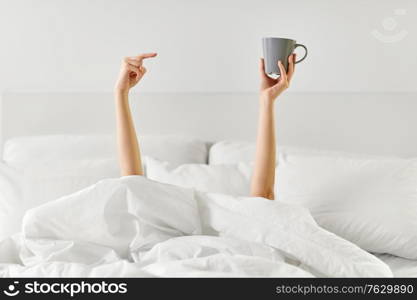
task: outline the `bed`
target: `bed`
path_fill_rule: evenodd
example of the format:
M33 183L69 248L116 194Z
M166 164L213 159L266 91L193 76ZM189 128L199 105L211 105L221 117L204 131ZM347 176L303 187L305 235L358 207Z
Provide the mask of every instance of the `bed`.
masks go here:
M416 94L386 94L304 93L288 94L277 106L279 148L277 152L277 202L247 198L254 151L253 140L256 128L256 94L134 94L132 103L144 159L146 178L119 178L114 138L112 93L11 92L3 95L1 103L1 141L2 161L0 171L0 220L0 275L5 276L57 276L258 277L385 277L417 277L417 160L417 139L413 138L411 128L417 128L413 112L417 110ZM153 204L167 209L164 219L153 218ZM91 219L104 222L92 231L86 229ZM177 201L173 208L163 201L164 196ZM94 205L99 205L95 214L87 213ZM122 199L110 191L124 191ZM135 226L122 220L134 218ZM107 213L108 206L118 213ZM137 232L152 232L144 237ZM148 198L141 194L149 188ZM115 204L116 199L127 205Z

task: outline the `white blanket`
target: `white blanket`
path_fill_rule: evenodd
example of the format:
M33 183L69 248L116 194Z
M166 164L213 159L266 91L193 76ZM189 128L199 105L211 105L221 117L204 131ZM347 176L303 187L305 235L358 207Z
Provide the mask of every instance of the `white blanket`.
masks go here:
M338 277L393 276L389 267L377 258L354 245L319 227L314 221L307 210L299 206L258 198L233 197L225 195L204 193L155 182L139 176L131 176L118 179L104 180L84 190L30 210L24 217L22 233L0 242L0 276L63 276L67 277L108 276L134 276L227 277L253 276L272 277L315 276Z

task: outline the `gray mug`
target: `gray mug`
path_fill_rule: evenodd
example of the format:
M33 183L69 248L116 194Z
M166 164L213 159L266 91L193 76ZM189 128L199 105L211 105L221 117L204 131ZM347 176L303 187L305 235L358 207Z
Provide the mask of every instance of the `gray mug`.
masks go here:
M283 38L271 37L262 38L263 48L263 53L265 65L265 74L276 77L280 75L280 73L278 65L278 61L281 60L286 70L288 70L288 58L293 52L297 47L302 47L305 51L305 56L294 63L298 63L304 60L307 56L308 52L307 47L301 44L297 44L295 40Z

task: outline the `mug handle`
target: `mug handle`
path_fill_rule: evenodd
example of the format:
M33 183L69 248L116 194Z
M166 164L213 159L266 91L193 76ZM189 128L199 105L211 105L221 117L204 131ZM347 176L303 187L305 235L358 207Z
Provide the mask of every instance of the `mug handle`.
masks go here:
M305 45L301 44L295 44L294 51L297 47L301 47L304 48L305 52L305 53L304 57L296 61L295 64L302 62L307 56L308 52L307 47Z

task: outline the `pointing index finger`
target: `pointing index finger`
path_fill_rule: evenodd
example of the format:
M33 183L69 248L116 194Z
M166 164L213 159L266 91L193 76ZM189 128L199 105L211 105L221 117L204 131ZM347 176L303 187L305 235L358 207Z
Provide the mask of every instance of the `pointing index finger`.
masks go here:
M150 52L152 53L147 53L141 54L136 57L139 59L143 59L155 57L157 54L158 53Z
M134 56L128 57L128 60L133 61L137 61L135 62L141 63L143 59L151 58L156 56L158 54L156 53L143 53L145 54L140 54L136 56Z

